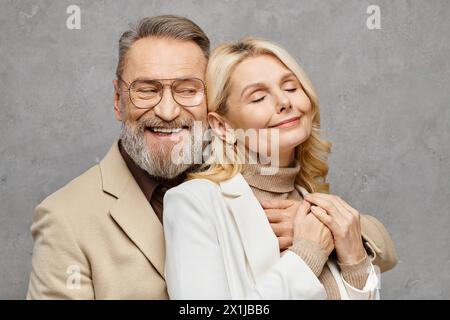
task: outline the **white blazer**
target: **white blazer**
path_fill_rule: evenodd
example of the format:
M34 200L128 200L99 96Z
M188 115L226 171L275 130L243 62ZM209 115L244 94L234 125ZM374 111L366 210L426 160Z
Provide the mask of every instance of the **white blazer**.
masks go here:
M289 250L280 257L278 241L262 208L243 176L239 174L219 185L205 179L196 179L185 182L167 192L164 198L164 232L166 248L165 276L169 297L173 299L326 299L325 289L308 265L297 255ZM364 289L359 290L348 284L341 275L336 263L331 260L327 262L338 285L342 299L379 299L378 288L379 280L373 267ZM299 190L303 195L307 191L299 186Z

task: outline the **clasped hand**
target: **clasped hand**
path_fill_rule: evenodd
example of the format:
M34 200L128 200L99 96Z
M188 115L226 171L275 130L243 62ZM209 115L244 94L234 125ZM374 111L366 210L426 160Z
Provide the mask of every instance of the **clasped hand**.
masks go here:
M296 239L304 239L317 243L328 255L335 249L337 256L339 262L345 264L355 264L362 260L366 255L362 240L360 220L360 213L339 197L334 195L319 193L312 193L305 196L304 201L284 200L261 201L261 204L266 213L268 219L279 242L280 251L284 251L290 247Z

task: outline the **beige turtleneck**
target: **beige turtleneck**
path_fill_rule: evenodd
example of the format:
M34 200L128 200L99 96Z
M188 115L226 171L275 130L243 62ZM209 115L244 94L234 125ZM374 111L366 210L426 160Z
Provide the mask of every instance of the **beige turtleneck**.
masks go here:
M292 167L280 168L272 168L258 164L247 164L243 171L242 175L250 186L258 201L266 200L280 200L284 199L302 201L302 197L295 187L295 179L300 170L300 166L297 160ZM302 259L311 269L325 288L328 300L340 300L340 295L339 290L336 282L329 268L326 264L328 257L323 249L317 244L306 239L297 239L289 249L299 255ZM353 265L347 265L338 263L343 277L349 284L358 289L363 289L369 275L370 259L367 255L364 259Z

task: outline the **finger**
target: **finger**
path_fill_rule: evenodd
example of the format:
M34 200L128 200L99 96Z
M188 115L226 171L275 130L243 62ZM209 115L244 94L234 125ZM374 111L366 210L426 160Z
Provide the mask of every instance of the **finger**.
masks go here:
M356 209L352 207L345 201L342 198L338 197L337 198L338 202L344 207L352 214L356 217L359 217L360 214L359 213Z
M265 209L284 209L288 208L294 204L295 204L295 201L293 200L287 200L283 199L285 200L266 200L260 201L261 206Z
M342 204L343 200L338 196L334 195L327 194L329 195L323 194L322 197L325 197L332 201L339 213L335 215L336 221L337 223L341 223L345 221L350 221L355 218L355 216L352 212L347 209L347 207Z
M274 233L277 237L287 237L292 236L294 230L287 225L283 223L273 223L275 224L271 224L272 229Z
M311 193L313 194L305 195L305 199L318 206L325 210L330 215L336 218L341 219L343 218L336 204L337 202L332 195L320 193Z
M343 200L338 197L337 196L337 201L342 208L346 210L346 221L345 223L341 223L342 228L343 226L343 231L352 226L352 225L357 227L357 230L360 230L361 227L360 222L360 217L358 212L354 209L350 207L351 211L347 208L350 206L344 206Z
M300 205L297 211L297 216L295 217L305 217L310 211L311 205L308 201L304 200Z
M282 213L278 210L265 210L266 215L270 223L278 223L283 221L283 217Z
M336 226L332 217L330 215L329 216L325 210L319 207L315 206L311 206L311 213L321 222L328 228L329 228L331 232L335 231L336 230Z
M335 217L338 219L344 219L349 220L353 218L353 214L345 207L344 207L338 199L340 198L336 196L334 196L333 200L336 207L341 215L340 217Z
M292 246L292 237L278 237L278 239L280 250L285 250Z

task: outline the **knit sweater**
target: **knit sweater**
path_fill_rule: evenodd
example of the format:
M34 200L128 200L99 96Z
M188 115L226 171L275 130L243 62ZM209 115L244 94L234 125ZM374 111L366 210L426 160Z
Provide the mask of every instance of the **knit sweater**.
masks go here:
M293 167L279 168L272 168L258 164L249 164L245 166L242 175L250 186L254 194L259 201L266 200L279 200L286 199L290 200L303 201L302 196L295 187L295 179L300 170L300 166L297 160ZM340 295L338 286L329 268L326 263L329 258L323 249L317 243L304 239L297 239L289 249L298 255L310 268L318 278L324 287L327 295L327 299L334 300L340 300ZM338 262L344 280L357 289L363 289L369 275L370 259L366 254L366 257L356 264L350 265L342 264Z

